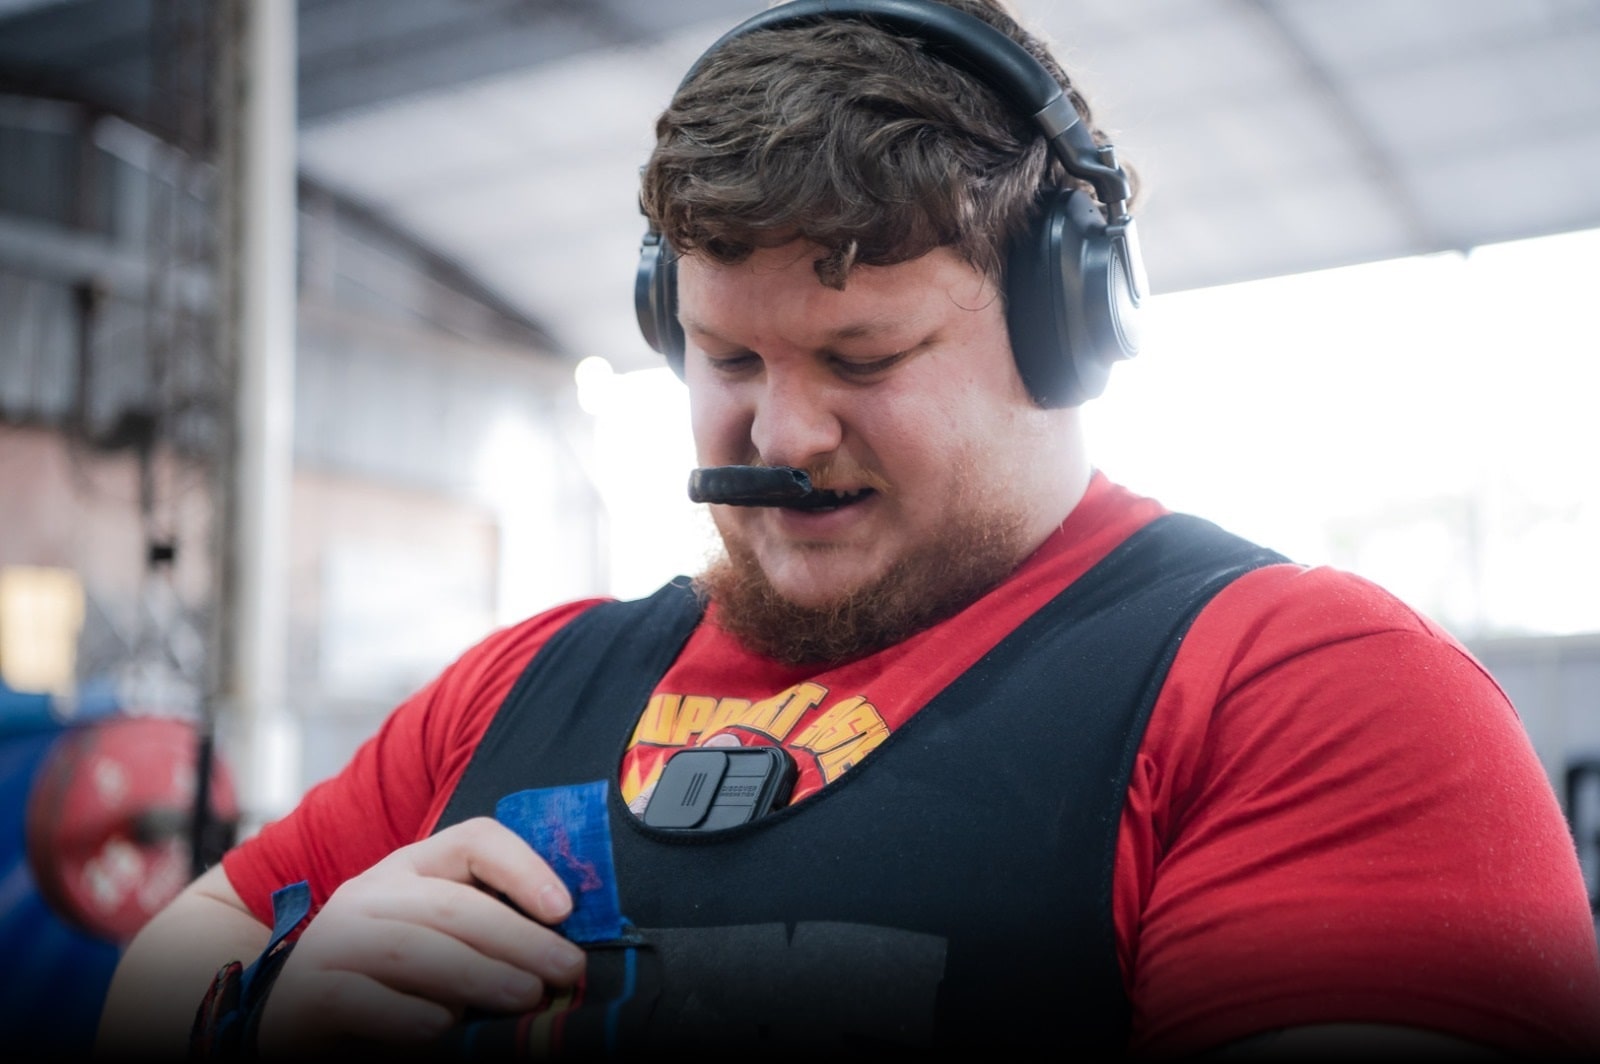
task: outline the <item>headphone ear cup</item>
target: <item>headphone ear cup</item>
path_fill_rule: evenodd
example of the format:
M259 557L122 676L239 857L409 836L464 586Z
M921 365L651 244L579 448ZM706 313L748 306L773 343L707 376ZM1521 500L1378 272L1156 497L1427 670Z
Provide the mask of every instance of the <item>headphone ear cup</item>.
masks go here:
M646 232L641 244L635 288L635 311L640 330L649 346L664 356L670 368L682 380L684 373L685 339L677 314L676 256L658 233L651 229Z
M1048 191L1034 225L1013 241L1008 252L1006 269L1007 319L1013 353L1021 378L1035 402L1042 407L1074 407L1104 392L1112 363L1137 354L1138 336L1133 318L1141 297L1142 267L1128 259L1138 253L1129 233L1109 231L1100 208L1087 193L1073 188Z

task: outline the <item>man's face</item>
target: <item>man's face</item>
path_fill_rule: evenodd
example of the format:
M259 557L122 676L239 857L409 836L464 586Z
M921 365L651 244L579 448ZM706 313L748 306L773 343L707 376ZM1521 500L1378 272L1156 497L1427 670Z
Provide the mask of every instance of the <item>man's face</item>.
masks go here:
M711 512L733 559L753 559L776 597L801 608L828 608L883 581L918 555L913 594L938 584L944 561L956 568L967 540L987 529L1001 530L1005 572L1033 550L1065 516L1081 488L1060 461L1075 437L1074 411L1040 411L1027 397L1011 358L1001 298L990 280L945 248L900 265L854 268L843 291L824 287L812 268L818 248L799 242L758 252L737 266L723 266L692 255L679 263L680 316L689 342L685 366L698 459L703 466L741 464L789 465L808 470L815 485L846 495L841 506L822 510L714 506Z

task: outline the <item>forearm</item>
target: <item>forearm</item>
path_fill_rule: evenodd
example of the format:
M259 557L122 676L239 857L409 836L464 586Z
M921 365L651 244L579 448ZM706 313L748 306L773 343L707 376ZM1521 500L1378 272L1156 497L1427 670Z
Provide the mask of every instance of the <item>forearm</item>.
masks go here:
M146 924L128 946L115 971L104 1004L95 1048L99 1056L157 1059L182 1059L188 1053L188 1036L195 1012L218 968L233 958L248 963L265 947L271 932L248 911L217 865L186 888L181 895Z

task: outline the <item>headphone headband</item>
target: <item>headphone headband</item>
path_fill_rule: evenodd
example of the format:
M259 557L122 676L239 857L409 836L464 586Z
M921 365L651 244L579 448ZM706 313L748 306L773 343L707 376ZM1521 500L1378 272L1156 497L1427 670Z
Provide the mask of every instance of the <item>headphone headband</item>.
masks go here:
M1132 185L1110 146L1099 146L1056 78L1027 48L982 19L933 0L792 0L748 18L718 38L692 65L677 87L680 93L728 42L751 33L830 20L860 20L924 44L941 59L968 72L994 89L1011 107L1037 125L1066 171L1092 187L1099 202L1076 188L1043 189L1035 223L1007 246L1005 265L1006 313L1011 348L1022 380L1036 403L1044 407L1073 406L1101 393L1113 362L1136 355L1139 345L1136 312L1147 290L1133 219L1127 211ZM677 262L663 235L650 224L641 242L634 305L642 334L681 378L684 370L685 339L677 314Z
M934 49L942 59L969 72L1000 93L1017 112L1029 116L1041 129L1068 173L1090 183L1107 209L1131 199L1131 189L1125 172L1102 159L1101 152L1059 82L1033 55L997 28L972 15L931 0L793 0L754 15L723 34L693 64L677 86L680 91L691 82L709 60L730 41L757 31L785 28L836 19L870 21L900 36L918 40Z

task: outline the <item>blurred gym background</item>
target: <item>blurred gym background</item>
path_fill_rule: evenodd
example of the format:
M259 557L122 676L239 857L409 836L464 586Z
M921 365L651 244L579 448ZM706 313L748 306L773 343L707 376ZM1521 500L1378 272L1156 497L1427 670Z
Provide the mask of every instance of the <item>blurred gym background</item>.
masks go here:
M117 949L176 889L338 767L396 703L489 629L577 595L642 593L703 561L710 527L682 490L692 461L682 389L637 336L631 298L640 232L635 187L657 114L693 57L762 0L0 0L0 862L0 1038L86 1046ZM1466 640L1515 700L1567 813L1593 893L1600 893L1600 437L1592 406L1600 387L1600 5L1588 0L1015 0L1021 16L1051 39L1145 186L1138 213L1153 286L1146 348L1087 409L1094 460L1117 479L1310 562L1342 565L1384 584Z

